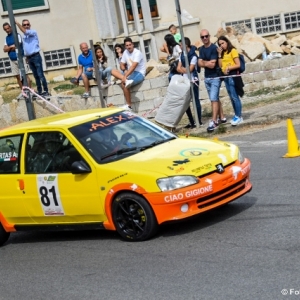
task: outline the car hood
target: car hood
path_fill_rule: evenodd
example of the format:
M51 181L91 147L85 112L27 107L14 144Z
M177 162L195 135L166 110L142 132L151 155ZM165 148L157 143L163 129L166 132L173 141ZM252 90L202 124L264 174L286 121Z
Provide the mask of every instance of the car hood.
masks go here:
M167 176L182 175L192 175L199 176L216 170L216 165L221 164L225 166L235 161L238 157L238 147L232 144L215 140L211 140L195 138L178 138L153 147L133 155L127 157L121 160L117 161L120 170L120 162L125 170L139 170L145 172L151 172L163 174Z

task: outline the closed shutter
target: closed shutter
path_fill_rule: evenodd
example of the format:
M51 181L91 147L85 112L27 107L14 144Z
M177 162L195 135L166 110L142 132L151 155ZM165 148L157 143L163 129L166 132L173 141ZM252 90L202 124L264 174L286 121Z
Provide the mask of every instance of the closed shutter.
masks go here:
M45 6L45 1L43 0L13 0L11 1L13 10L23 9L37 7L41 6ZM7 11L6 2L5 0L1 0L3 9L3 11Z

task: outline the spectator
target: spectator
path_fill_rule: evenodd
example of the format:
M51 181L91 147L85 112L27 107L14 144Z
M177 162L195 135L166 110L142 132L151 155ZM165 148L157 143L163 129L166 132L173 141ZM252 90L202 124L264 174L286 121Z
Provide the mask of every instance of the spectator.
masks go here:
M173 35L169 34L167 34L164 39L165 39L166 43L169 53L172 53L172 58L174 61L170 63L169 77L168 77L170 82L172 77L175 74L177 74L177 68L179 59L182 52L182 50L178 43L176 41ZM171 59L168 60L171 61Z
M130 37L124 38L124 44L126 49L123 53L120 65L121 71L116 70L112 70L112 75L122 81L121 86L123 90L126 101L127 104L123 107L127 109L132 110L131 103L131 96L129 88L142 82L144 79L146 71L146 65L144 60L143 55L140 50L134 48L134 45ZM126 69L126 64L127 66L128 69Z
M93 69L94 71L93 64L93 56L91 51L88 47L87 43L84 42L80 44L80 49L82 53L78 56L78 68L77 73L75 77L71 79L71 83L79 85L79 80L82 80L84 85L85 91L83 95L81 97L86 98L90 97L89 79L93 79Z
M211 43L209 33L206 29L202 29L200 33L200 37L203 43L203 46L199 48L199 58L198 62L199 66L205 68L205 74L204 72L205 79L204 79L209 98L211 102L212 110L212 119L209 123L207 130L209 132L213 132L217 127L219 123L226 123L227 121L223 113L222 105L219 99L219 92L221 84L221 80L218 76L216 68L217 64L218 54L217 50L217 46Z
M99 71L101 80L102 80L101 85L104 88L106 88L113 84L111 81L111 74L112 68L107 66L107 58L103 50L100 46L98 46L95 48L95 52L96 58L98 62ZM107 79L107 84L105 84L104 85L103 80Z
M117 43L116 45L115 43L114 50L116 58L117 59L119 64L121 63L121 60L123 55L124 49L123 45Z
M173 24L172 23L169 27L169 30L171 34L174 38L177 44L181 40L181 36L180 33L177 33L177 29L175 25ZM172 59L172 50L171 53L168 47L167 42L163 44L163 45L160 49L161 52L167 53L167 59L168 61ZM165 58L161 58L161 60L165 59Z
M198 118L200 126L204 124L202 122L201 119L201 104L199 98L199 88L198 84L199 82L197 69L198 65L198 57L195 51L196 47L191 45L191 40L187 37L185 37L185 41L188 59L189 65L189 69L191 73L191 77L194 82L193 85L193 90L195 98L195 102L197 111ZM177 67L178 72L183 74L183 76L189 79L188 76L184 57L183 52L181 52L181 56L179 58L178 69ZM194 128L197 126L196 125L193 118L190 107L189 106L186 112L190 122L185 128Z
M44 75L42 63L42 59L40 53L39 39L36 31L31 29L31 25L28 19L22 20L22 25L16 21L15 22L18 27L24 34L23 38L23 42L24 54L26 58L30 68L31 69L36 82L38 94L44 97L51 96L48 91L48 87L46 79ZM44 90L42 92L42 85Z
M218 44L219 46L217 50L218 52L218 63L220 68L221 68L224 75L234 75L238 74L238 71L240 67L240 61L238 52L228 39L224 36L220 36L218 39ZM235 126L243 122L242 113L242 104L236 89L235 81L233 77L229 76L224 79L225 85L233 107L235 114L231 121L231 125Z
M4 30L7 34L4 44L4 46L3 51L8 53L9 58L13 75L15 75L17 80L17 82L21 90L22 90L23 84L21 77L20 69L19 66L18 61L18 57L14 40L12 29L9 23L5 22L3 25ZM23 62L27 79L28 86L31 88L31 81L28 75L28 65L25 59L23 57ZM24 52L22 40L20 34L17 34L22 56L24 57ZM17 99L20 99L24 96L21 92Z

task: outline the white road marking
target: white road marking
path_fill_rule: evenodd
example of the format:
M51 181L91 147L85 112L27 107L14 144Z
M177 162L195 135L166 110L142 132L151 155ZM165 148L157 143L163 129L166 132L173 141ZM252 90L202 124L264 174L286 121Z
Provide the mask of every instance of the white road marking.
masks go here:
M229 142L237 145L240 147L244 147L248 146L257 147L274 146L286 146L287 144L287 140L274 140L272 141L262 141L258 142L250 141L229 141Z

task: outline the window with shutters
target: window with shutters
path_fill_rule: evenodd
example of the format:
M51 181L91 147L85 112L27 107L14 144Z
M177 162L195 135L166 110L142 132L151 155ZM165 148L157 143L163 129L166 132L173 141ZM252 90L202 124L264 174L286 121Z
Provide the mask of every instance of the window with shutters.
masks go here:
M48 0L11 0L12 8L15 14L33 11L40 10L49 9L49 7ZM7 15L7 9L6 0L1 0L1 5L2 15Z
M131 1L132 0L125 0L125 4L126 8L128 21L133 21L134 18L132 10ZM151 16L154 17L158 17L158 12L156 0L149 0L150 10ZM136 0L137 2L138 9L139 15L139 19L143 19L143 14L141 5L140 0Z

